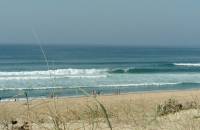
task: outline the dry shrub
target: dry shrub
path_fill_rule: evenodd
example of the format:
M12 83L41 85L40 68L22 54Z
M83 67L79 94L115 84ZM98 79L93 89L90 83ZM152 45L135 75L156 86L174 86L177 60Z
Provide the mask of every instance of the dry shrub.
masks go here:
M181 111L181 110L196 109L198 108L198 103L195 101L188 101L181 103L177 100L172 98L169 99L162 104L159 104L157 107L157 115L161 116L166 115L171 113L175 113Z
M184 110L191 109L195 109L199 108L199 106L197 102L195 101L188 101L183 104L183 108Z
M168 100L163 103L165 104L159 104L157 107L157 114L160 116L166 115L171 113L175 113L181 110L183 110L183 104L179 103L176 99L169 98L171 99L168 99Z

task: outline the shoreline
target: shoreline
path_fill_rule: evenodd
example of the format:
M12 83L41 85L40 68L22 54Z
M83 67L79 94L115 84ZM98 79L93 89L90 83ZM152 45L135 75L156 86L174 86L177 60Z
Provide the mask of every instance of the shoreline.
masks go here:
M55 99L59 100L59 99L63 100L76 99L88 98L95 97L100 97L117 96L127 96L132 95L130 96L141 95L149 95L154 94L158 95L167 94L172 94L179 93L177 94L186 93L197 93L199 91L200 93L200 88L193 88L189 89L175 90L160 90L144 91L130 92L126 92L118 94L116 93L103 94L97 95L99 94L93 95L92 94L89 96L85 95L73 96L56 96ZM26 98L9 98L5 99L1 99L0 101L0 104L4 102L21 102L26 101ZM29 97L29 101L35 101L46 100L50 100L54 98L48 97L42 96L44 97Z

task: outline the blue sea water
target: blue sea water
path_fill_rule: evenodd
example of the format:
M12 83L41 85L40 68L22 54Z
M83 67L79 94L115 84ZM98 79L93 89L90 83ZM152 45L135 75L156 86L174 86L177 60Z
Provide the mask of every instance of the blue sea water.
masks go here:
M90 93L94 90L101 92L103 94L115 93L119 90L124 93L131 92L156 91L165 90L173 90L194 89L200 87L200 49L196 48L157 48L118 46L90 46L50 45L43 45L43 48L46 54L49 64L49 68L45 61L39 46L37 45L0 45L0 99L24 98L24 92L27 92L29 96L33 98L46 97L50 96L52 92L57 96L76 96L85 95L79 90L82 88Z

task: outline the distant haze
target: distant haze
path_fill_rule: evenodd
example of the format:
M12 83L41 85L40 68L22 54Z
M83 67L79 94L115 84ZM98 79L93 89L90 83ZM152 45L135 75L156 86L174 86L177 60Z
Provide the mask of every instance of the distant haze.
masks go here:
M200 46L200 0L0 0L0 44L22 43L27 44L35 43L36 41L33 36L31 29L34 28L37 32L42 42L48 44L94 44L116 45L155 46L191 46L193 47Z

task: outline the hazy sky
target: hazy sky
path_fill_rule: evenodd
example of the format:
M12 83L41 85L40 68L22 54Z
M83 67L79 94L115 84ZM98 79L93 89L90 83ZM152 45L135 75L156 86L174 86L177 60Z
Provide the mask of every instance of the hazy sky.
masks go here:
M191 46L200 46L200 0L0 0L0 43L34 43L35 41L31 29L34 28L40 36L41 40L45 43L81 44L109 44L120 45L124 44L133 45L143 45L148 46L155 45L164 46L168 45Z

